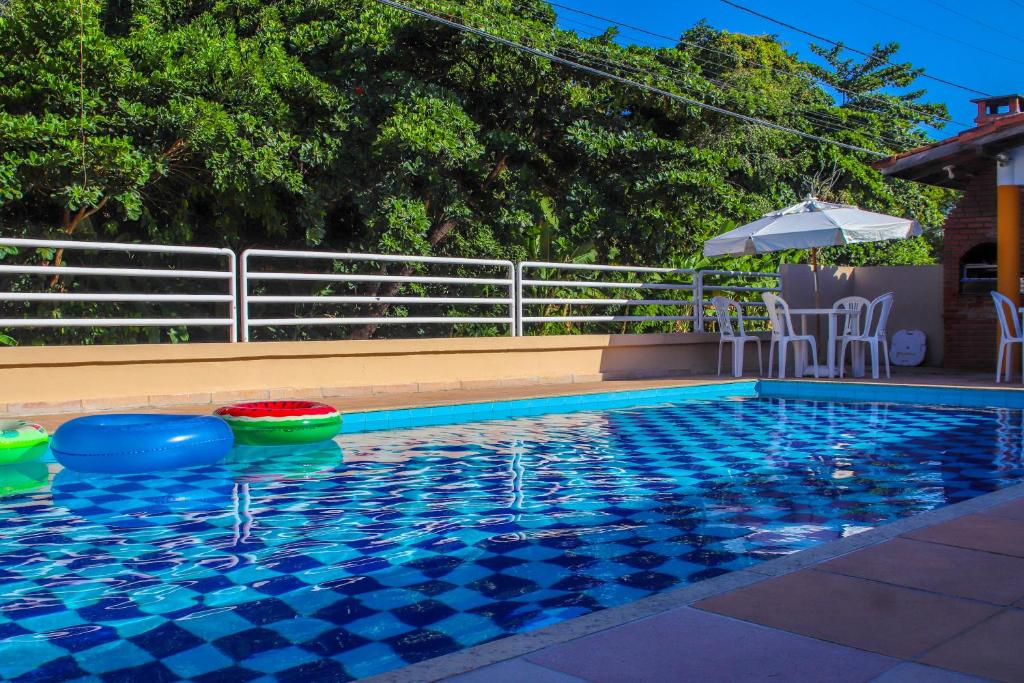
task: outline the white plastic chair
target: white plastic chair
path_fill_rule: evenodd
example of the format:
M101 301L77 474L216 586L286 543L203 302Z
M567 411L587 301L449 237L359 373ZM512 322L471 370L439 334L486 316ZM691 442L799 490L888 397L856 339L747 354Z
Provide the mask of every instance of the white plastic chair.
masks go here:
M887 322L894 298L891 292L882 295L871 301L868 307L861 333L856 335L845 335L841 338L839 366L841 379L844 375L845 367L845 354L848 345L852 343L864 343L870 348L872 367L872 377L877 380L880 376L879 367L879 346L884 356L886 374L887 378L891 377L886 329Z
M718 375L721 376L723 347L726 342L733 344L733 371L736 376L742 376L745 343L754 342L757 347L759 374L763 374L762 352L759 337L746 334L741 304L736 301L722 296L716 296L711 299L715 309L718 327L720 335L718 349ZM732 319L729 313L731 307L735 309L737 325L733 328Z
M842 310L856 311L841 316L838 322L842 325L842 329L838 330L836 338L828 340L830 344L841 344L844 338L860 336L862 328L862 319L870 304L869 299L859 296L847 296L839 299L832 304L833 311Z
M1000 335L995 380L998 384L1005 364L1005 380L1010 382L1012 367L1010 352L1012 344L1018 343L1024 345L1024 334L1022 334L1021 324L1016 307L1007 296L992 290L991 294L995 305L1000 327ZM1024 346L1022 346L1022 359L1024 359Z
M780 296L766 292L761 295L767 308L772 331L770 347L768 373L771 375L775 349L778 344L779 350L779 379L785 378L786 355L787 347L791 344L806 343L810 348L812 355L814 376L818 379L818 363L815 337L808 335L802 335L795 332L787 303ZM794 347L794 354L798 351Z

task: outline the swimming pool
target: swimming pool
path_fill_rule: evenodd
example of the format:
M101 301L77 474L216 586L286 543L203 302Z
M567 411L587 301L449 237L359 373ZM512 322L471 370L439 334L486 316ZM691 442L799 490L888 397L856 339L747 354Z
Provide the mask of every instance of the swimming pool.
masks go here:
M348 421L349 432L327 446L279 450L239 449L222 465L151 475L89 476L60 471L50 484L0 499L0 677L24 681L103 680L343 680L362 677L725 573L919 512L974 497L1024 479L1022 410L891 403L849 403L761 396L749 384L563 399L564 405L527 403L412 413L368 414ZM418 421L450 421L458 424L408 427ZM577 411L530 415L553 408Z

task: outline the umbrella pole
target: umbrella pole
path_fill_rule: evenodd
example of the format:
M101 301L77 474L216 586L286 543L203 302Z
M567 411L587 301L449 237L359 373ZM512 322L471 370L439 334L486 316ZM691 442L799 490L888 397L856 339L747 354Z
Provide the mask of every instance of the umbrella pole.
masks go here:
M811 256L813 275L814 301L814 308L820 308L820 293L819 282L818 259L818 248L811 248ZM814 315L814 332L815 338L820 340L820 315Z
M811 256L813 275L814 299L814 308L820 308L820 301L819 278L818 267L817 248L811 248ZM815 319L817 322L817 317Z

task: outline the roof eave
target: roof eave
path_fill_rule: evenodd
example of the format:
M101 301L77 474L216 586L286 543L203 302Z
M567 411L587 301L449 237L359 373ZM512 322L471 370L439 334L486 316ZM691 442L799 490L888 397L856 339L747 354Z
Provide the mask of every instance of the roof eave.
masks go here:
M997 153L1009 147L1024 143L1024 118L1011 125L1004 125L985 133L972 135L962 134L930 146L875 162L873 166L887 176L955 189L964 189L971 176L985 163L993 162ZM946 170L949 165L953 167L952 175Z

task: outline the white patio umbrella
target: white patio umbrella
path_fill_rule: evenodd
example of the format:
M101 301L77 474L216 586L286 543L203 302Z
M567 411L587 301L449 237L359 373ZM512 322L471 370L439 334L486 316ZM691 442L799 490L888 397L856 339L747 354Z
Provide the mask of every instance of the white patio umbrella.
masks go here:
M725 255L749 255L793 249L811 249L816 305L818 294L817 249L824 247L907 238L923 234L921 227L916 220L891 216L859 209L855 206L823 202L809 195L803 202L784 209L765 214L762 218L706 241L704 245L704 255L709 257Z

